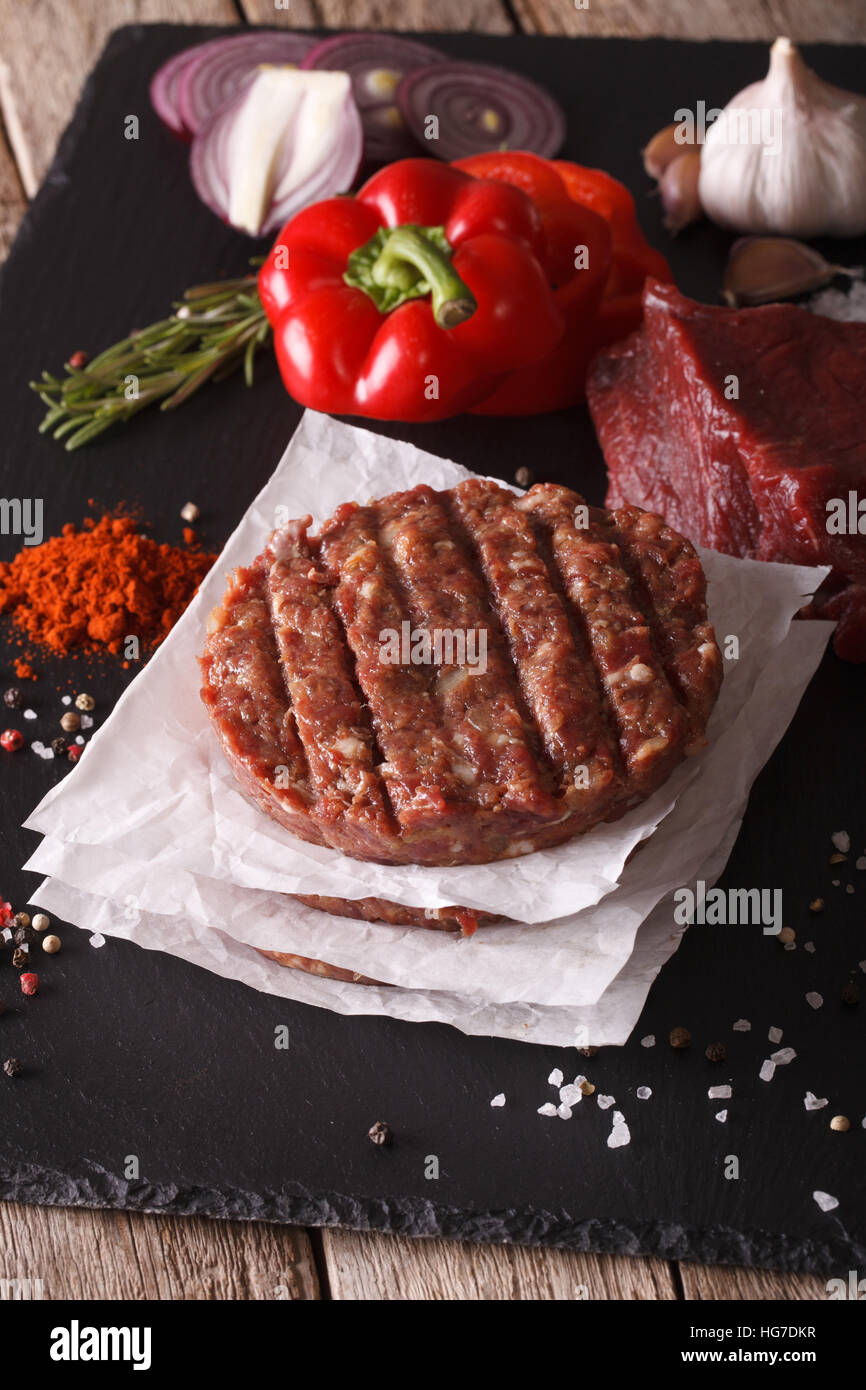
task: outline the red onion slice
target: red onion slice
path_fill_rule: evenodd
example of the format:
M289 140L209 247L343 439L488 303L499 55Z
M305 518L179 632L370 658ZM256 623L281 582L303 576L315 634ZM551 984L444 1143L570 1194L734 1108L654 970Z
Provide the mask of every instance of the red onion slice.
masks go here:
M444 61L441 52L425 44L389 34L361 32L336 35L317 44L304 60L303 67L309 69L341 70L349 73L352 80L354 99L361 112L365 137L365 154L368 159L385 162L418 153L415 137L408 131L396 98L397 88L403 77L421 67Z
M299 182L292 169L293 155L297 147L293 142L294 129L286 129L275 167L270 205L257 234L264 236L278 229L301 208L350 188L360 166L363 150L363 131L360 115L348 91L347 96L331 129L329 141L319 164ZM229 222L233 157L232 141L237 131L239 116L249 97L255 73L248 74L244 85L231 101L224 105L194 137L190 154L190 167L193 183L200 198L222 221Z
M429 153L449 162L476 153L505 149L529 151L550 159L565 141L566 118L559 104L537 84L510 71L489 65L449 60L408 73L398 87L397 100L412 134ZM428 121L434 115L438 122L438 137L430 139Z
M149 90L151 102L159 118L173 134L183 139L189 139L191 134L187 129L180 115L177 104L177 90L181 72L198 58L199 51L206 45L200 45L176 54L159 68L150 83Z
M185 129L193 135L235 94L254 69L263 64L294 64L300 66L306 56L316 45L316 40L309 36L287 31L256 30L210 41L191 51L192 59L178 71L174 93L177 114Z

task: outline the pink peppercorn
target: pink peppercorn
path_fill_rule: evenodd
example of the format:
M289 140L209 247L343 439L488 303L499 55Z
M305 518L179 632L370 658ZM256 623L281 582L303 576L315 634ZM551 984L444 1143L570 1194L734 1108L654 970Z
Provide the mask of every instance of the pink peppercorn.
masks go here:
M22 992L26 995L31 996L38 993L39 983L39 976L34 972L25 972L20 977L20 981Z
M0 735L0 745L5 751L12 752L19 750L23 744L23 736L20 731L13 729L6 729Z

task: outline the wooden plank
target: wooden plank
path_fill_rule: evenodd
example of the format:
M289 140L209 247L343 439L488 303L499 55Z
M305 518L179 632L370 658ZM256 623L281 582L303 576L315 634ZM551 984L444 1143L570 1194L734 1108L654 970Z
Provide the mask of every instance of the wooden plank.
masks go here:
M377 29L479 32L502 34L513 32L514 25L502 0L314 0L317 19L308 21L299 17L304 0L283 0L285 9L275 9L274 0L240 0L245 17L252 23L285 23L292 27L303 27L308 23L334 29Z
M669 1300L677 1297L668 1264L660 1260L578 1254L570 1251L510 1245L485 1245L433 1239L410 1239L379 1233L324 1229L322 1237L332 1299L348 1300L519 1301L529 1300L560 1301L583 1299Z
M866 41L866 20L862 6L851 5L849 0L727 0L724 5L695 4L693 0L586 0L582 9L577 0L512 0L512 6L522 28L528 32L582 36L671 37L698 39L718 38L771 40L782 34L801 42L831 41L835 42Z
M793 1300L806 1301L827 1299L827 1278L810 1275L796 1275L760 1269L728 1266L709 1266L681 1261L679 1271L686 1300ZM847 1271L840 1271L842 1278L847 1277Z
M39 1281L42 1297L47 1300L69 1299L262 1300L317 1300L320 1295L310 1241L304 1230L258 1222L227 1222L194 1216L176 1217L113 1211L29 1206L0 1202L0 1279Z
M27 197L33 197L50 163L59 137L70 117L84 80L96 61L110 31L124 23L170 21L177 23L238 23L238 14L232 0L100 0L100 4L72 5L66 0L31 0L24 6L16 0L0 0L0 31L3 40L0 55L0 107Z
M26 199L16 165L2 128L0 128L0 263L7 255L19 223L26 208Z

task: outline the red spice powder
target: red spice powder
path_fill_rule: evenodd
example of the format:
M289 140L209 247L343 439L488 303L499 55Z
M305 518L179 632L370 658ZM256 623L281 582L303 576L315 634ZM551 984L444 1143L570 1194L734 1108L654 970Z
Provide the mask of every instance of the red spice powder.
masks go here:
M9 616L22 634L41 647L61 656L76 651L120 653L126 636L137 636L143 650L155 647L165 637L188 604L215 556L158 543L141 534L141 522L127 515L106 514L98 518L85 518L80 530L68 522L60 534L35 547L23 547L11 562L0 564L0 613Z
M17 678L21 680L30 680L34 681L38 679L38 674L29 663L20 658L15 658L13 662L13 667Z

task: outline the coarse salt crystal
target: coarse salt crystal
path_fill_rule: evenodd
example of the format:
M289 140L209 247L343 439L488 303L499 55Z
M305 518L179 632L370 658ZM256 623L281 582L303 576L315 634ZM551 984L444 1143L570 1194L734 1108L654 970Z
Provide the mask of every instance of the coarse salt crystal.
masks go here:
M797 1055L795 1050L790 1047L785 1047L771 1054L770 1060L777 1065L786 1065L795 1059Z
M78 735L75 740L75 743L80 746L83 746L85 742L84 738L80 735Z
M738 1019L733 1025L733 1031L742 1032L747 1032L751 1030L751 1023L745 1019Z
M556 1116L557 1112L557 1107L548 1102L538 1108L537 1113L543 1116L548 1117Z
M557 1108L557 1114L560 1119L567 1120L572 1117L572 1109L566 1104L560 1104Z
M812 1008L816 1010L822 1007L824 1001L822 995L815 991L810 991L805 995L806 1000Z
M768 1032L768 1040L773 1043L777 1043L781 1041L783 1035L783 1031L777 1027L771 1026Z
M840 1205L838 1199L827 1193L817 1190L812 1194L814 1200L822 1211L827 1212L834 1210Z
M583 1098L582 1093L577 1085L571 1084L567 1084L562 1086L559 1092L560 1101L566 1106L570 1106L581 1102Z
M759 1074L759 1078L768 1083L774 1076L776 1065L771 1059L766 1059L762 1064Z
M859 856L855 863L855 868L861 871L866 870L866 856Z
M615 1097L611 1095L597 1094L597 1101L599 1108L605 1110L611 1107L615 1102Z
M562 1085L563 1079L563 1073L560 1069L556 1068L550 1074L548 1078L548 1083L553 1086L558 1087Z
M732 1095L732 1087L728 1084L723 1084L710 1087L708 1091L708 1098L713 1099L729 1099Z
M82 713L80 717L80 727L83 729L88 729L92 727L94 722L93 718L86 714Z
M859 967L862 972L866 973L866 960L863 960L858 963Z
M715 1119L721 1123L725 1123L728 1117L728 1113L727 1109L723 1109L716 1113Z
M836 850L841 853L848 853L850 849L850 836L845 830L834 832L831 836L831 840Z
M656 1040L655 1035L650 1034L641 1039L641 1046L648 1048L655 1046Z
M23 718L30 720L35 720L37 717L36 711L31 708L23 710Z
M652 1095L652 1091L650 1087L646 1086L641 1086L637 1088L636 1094L639 1099L644 1100L648 1100Z
M804 1106L807 1111L814 1111L824 1108L828 1103L827 1098L818 1098L812 1092L807 1091L804 1100Z
M69 695L64 695L61 700L62 705L70 705L72 702L72 697Z
M815 954L815 945L813 941L809 941L804 944L804 950L811 954Z
M499 1093L491 1099L490 1104L491 1107L501 1107L505 1106L506 1098L504 1093Z
M831 880L831 885L838 888L841 884L841 879L835 878Z
M613 1127L607 1141L608 1147L615 1148L627 1145L630 1141L630 1131L621 1112L615 1111L613 1115Z
M98 949L105 945L106 939L101 933L94 933L89 939L91 946Z
M846 894L853 895L855 891L854 885L850 884L846 884Z

